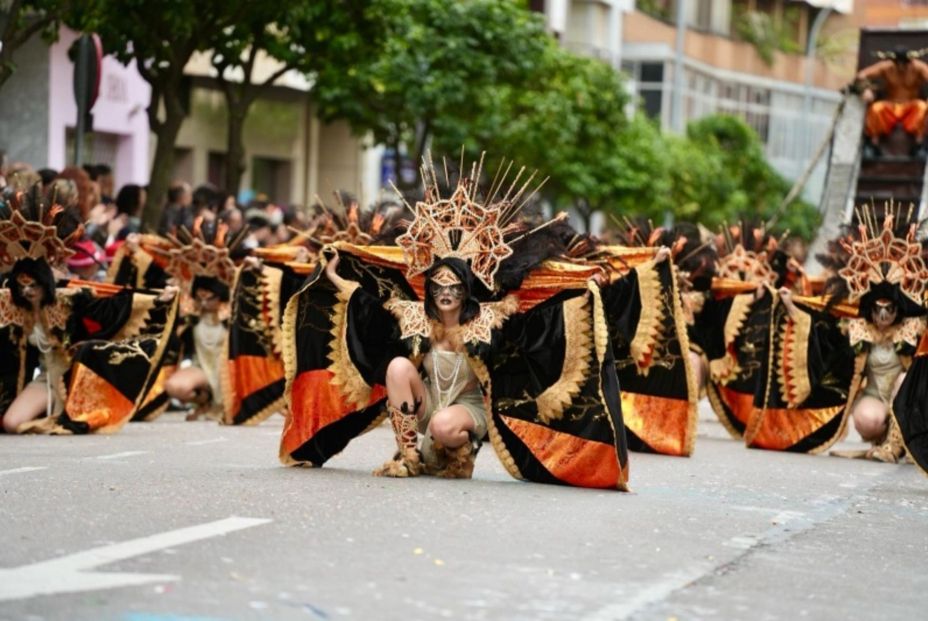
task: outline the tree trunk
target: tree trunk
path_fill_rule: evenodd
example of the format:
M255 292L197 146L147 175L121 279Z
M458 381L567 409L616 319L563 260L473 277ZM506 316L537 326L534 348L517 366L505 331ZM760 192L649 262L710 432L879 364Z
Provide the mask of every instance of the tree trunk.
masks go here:
M0 88L2 88L5 82L12 76L13 72L12 68L4 64L0 63Z
M166 116L163 122L153 129L156 136L157 143L148 186L147 197L142 216L143 228L152 231L157 231L165 204L167 194L171 181L174 162L174 149L179 132L185 116L182 107L178 101L166 102ZM152 105L158 105L154 101Z
M227 150L225 160L225 170L224 189L237 196L240 190L241 180L246 167L243 134L244 123L252 102L239 103L235 106L227 96L228 115L227 136Z

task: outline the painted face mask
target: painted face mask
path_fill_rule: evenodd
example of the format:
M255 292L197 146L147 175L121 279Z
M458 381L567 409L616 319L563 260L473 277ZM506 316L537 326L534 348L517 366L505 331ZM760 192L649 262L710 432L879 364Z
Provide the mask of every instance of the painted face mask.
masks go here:
M462 300L465 292L463 284L453 271L447 268L441 268L436 272L429 285L431 294L434 299L438 299L446 295L457 301Z
M894 304L887 300L878 300L872 313L874 322L880 325L887 326L893 323L896 317L897 310Z
M28 287L36 287L36 281L32 277L27 274L21 273L16 276L16 281L21 289L25 289Z

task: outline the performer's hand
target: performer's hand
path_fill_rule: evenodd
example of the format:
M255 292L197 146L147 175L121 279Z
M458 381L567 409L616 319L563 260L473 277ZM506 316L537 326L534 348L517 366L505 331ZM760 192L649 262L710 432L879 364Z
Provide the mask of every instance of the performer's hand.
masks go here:
M781 287L778 291L779 297L783 303L791 317L794 316L797 310L794 302L792 296L793 295L791 290L785 287Z
M861 98L866 104L872 103L875 99L875 95L872 89L868 88L861 93Z
M179 292L178 287L169 285L163 289L161 294L159 295L158 300L162 302L168 302L174 299Z
M293 261L300 263L309 263L311 255L309 251L306 247L299 247Z
M654 260L656 264L661 263L669 258L671 252L670 248L662 245L654 256Z
M258 257L254 256L249 256L244 259L243 266L244 269L257 271L261 268L263 264L262 260Z
M141 235L137 233L130 233L125 240L126 246L133 252L137 251L139 248L141 240Z
M342 280L337 274L337 267L340 260L340 255L336 252L332 258L328 260L325 269L326 274L330 281L334 284L338 284L338 280Z
M604 273L600 271L593 274L589 279L590 282L595 283L599 288L607 284L608 284L609 279Z

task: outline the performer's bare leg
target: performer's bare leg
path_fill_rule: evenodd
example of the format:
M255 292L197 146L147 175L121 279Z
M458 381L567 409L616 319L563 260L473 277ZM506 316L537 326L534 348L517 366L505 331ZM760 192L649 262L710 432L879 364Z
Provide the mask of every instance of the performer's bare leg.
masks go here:
M904 456L905 450L900 430L897 423L890 415L889 408L881 401L873 397L864 396L856 405L852 413L857 430L865 441L869 441L875 445L866 453L865 458L888 463L895 463Z
M193 366L178 370L169 377L165 383L165 391L171 399L175 399L183 403L192 403L198 406L187 418L194 421L209 408L211 403L210 387L208 377L202 369Z
M4 431L11 434L16 433L19 426L24 423L34 420L46 413L48 406L48 390L46 386L38 384L28 384L13 401L3 416L2 423Z
M387 407L397 444L397 453L394 459L387 462L380 468L374 471L375 476L406 477L419 475L422 471L421 459L419 454L417 426L425 396L425 386L414 364L408 358L399 357L392 359L386 371Z
M855 428L864 440L875 443L880 441L885 434L888 414L888 409L882 401L874 397L864 396L854 406L852 412Z

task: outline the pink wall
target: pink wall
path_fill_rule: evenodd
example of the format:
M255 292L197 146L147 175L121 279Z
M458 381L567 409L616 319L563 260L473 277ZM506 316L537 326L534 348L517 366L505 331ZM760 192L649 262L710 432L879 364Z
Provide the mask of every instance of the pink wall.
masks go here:
M110 56L103 58L99 96L92 110L94 120L93 129L96 134L107 134L116 146L114 171L116 188L128 183L147 184L149 175L149 145L150 135L146 110L150 99L150 87L137 72L133 63L126 67ZM77 111L73 93L72 79L74 66L67 56L68 49L78 35L67 29L61 29L58 41L50 49L50 81L48 166L59 170L72 162L66 161L66 129L75 127ZM84 163L96 163L91 156L87 156Z

